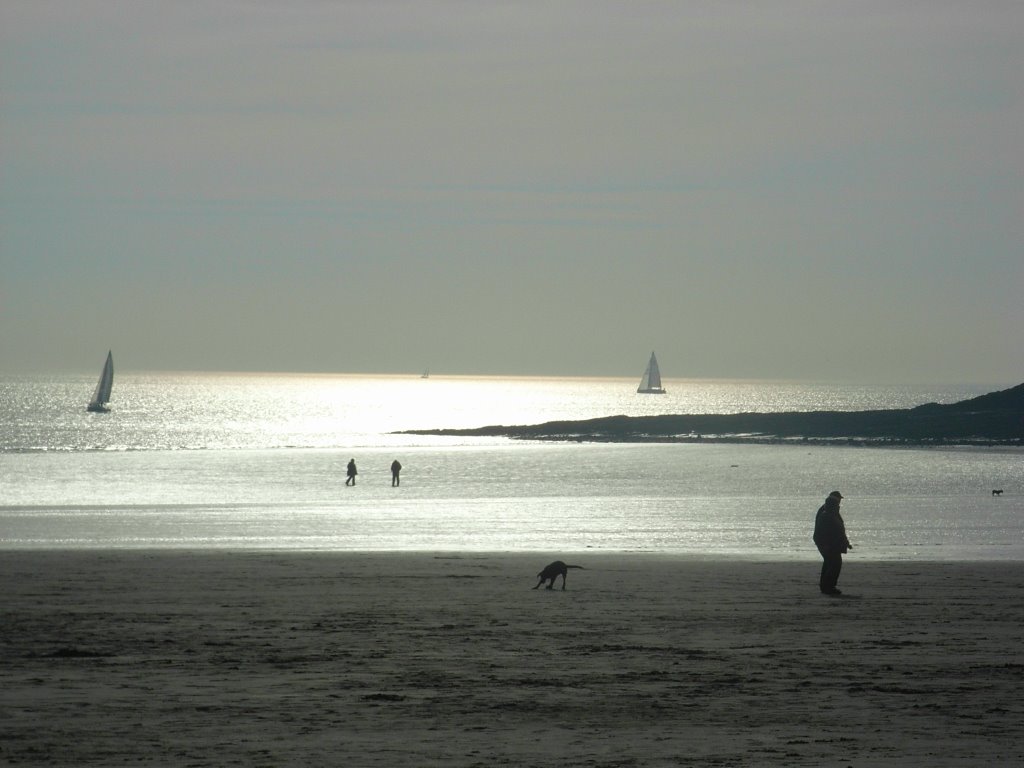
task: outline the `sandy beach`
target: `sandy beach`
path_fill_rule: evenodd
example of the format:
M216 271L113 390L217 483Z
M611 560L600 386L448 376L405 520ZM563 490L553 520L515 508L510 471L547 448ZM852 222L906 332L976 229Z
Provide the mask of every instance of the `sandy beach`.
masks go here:
M563 554L354 554L5 551L0 556L2 579L0 763L15 766L150 765L173 766L762 766L980 766L1024 763L1024 564L846 561L838 599L817 592L818 562L762 562L624 554L582 554L562 558L587 567L569 572L568 589L531 591L541 566Z

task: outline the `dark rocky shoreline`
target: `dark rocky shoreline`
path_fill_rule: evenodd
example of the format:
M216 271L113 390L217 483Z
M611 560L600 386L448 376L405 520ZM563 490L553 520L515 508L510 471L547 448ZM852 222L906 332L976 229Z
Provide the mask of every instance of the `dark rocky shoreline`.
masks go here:
M951 404L928 403L914 408L844 412L829 411L768 413L667 415L634 417L620 415L586 420L546 422L542 424L514 426L499 425L468 429L409 430L405 434L476 436L504 436L519 439L589 442L750 442L876 445L931 445L1024 446L1024 383L1011 388Z

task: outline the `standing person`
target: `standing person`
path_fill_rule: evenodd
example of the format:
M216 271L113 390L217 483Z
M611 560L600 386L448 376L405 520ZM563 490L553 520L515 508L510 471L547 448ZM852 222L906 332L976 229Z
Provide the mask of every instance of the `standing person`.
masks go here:
M357 470L354 458L349 461L347 468L347 479L345 484L348 485L354 486L356 481Z
M828 595L838 595L842 592L836 587L842 566L842 555L853 548L847 537L844 522L840 514L840 503L843 498L839 491L832 491L816 514L813 540L822 556L823 560L819 583L821 592Z
M392 487L400 486L400 479L399 475L402 467L401 463L397 459L392 462L391 466L392 478Z

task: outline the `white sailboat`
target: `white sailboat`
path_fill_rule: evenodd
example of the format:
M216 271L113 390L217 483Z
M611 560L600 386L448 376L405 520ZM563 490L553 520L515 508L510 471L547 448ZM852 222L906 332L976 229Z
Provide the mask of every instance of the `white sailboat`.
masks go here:
M87 407L88 412L94 412L105 413L110 411L106 406L110 399L112 387L114 370L113 366L112 353L109 351L96 388L92 398Z
M665 394L666 390L662 387L660 371L656 357L653 350L650 359L637 390L638 393L649 394Z

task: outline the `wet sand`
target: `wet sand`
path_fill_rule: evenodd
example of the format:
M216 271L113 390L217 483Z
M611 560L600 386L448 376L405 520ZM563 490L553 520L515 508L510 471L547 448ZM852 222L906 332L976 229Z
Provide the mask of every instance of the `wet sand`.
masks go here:
M1024 764L1024 563L863 562L849 556L840 583L844 597L824 597L816 589L818 562L754 562L641 555L581 554L567 559L587 566L569 573L568 590L531 590L541 566L561 555L208 553L168 552L0 552L2 683L0 687L0 764L16 766L151 765L169 766L746 766L970 766Z

